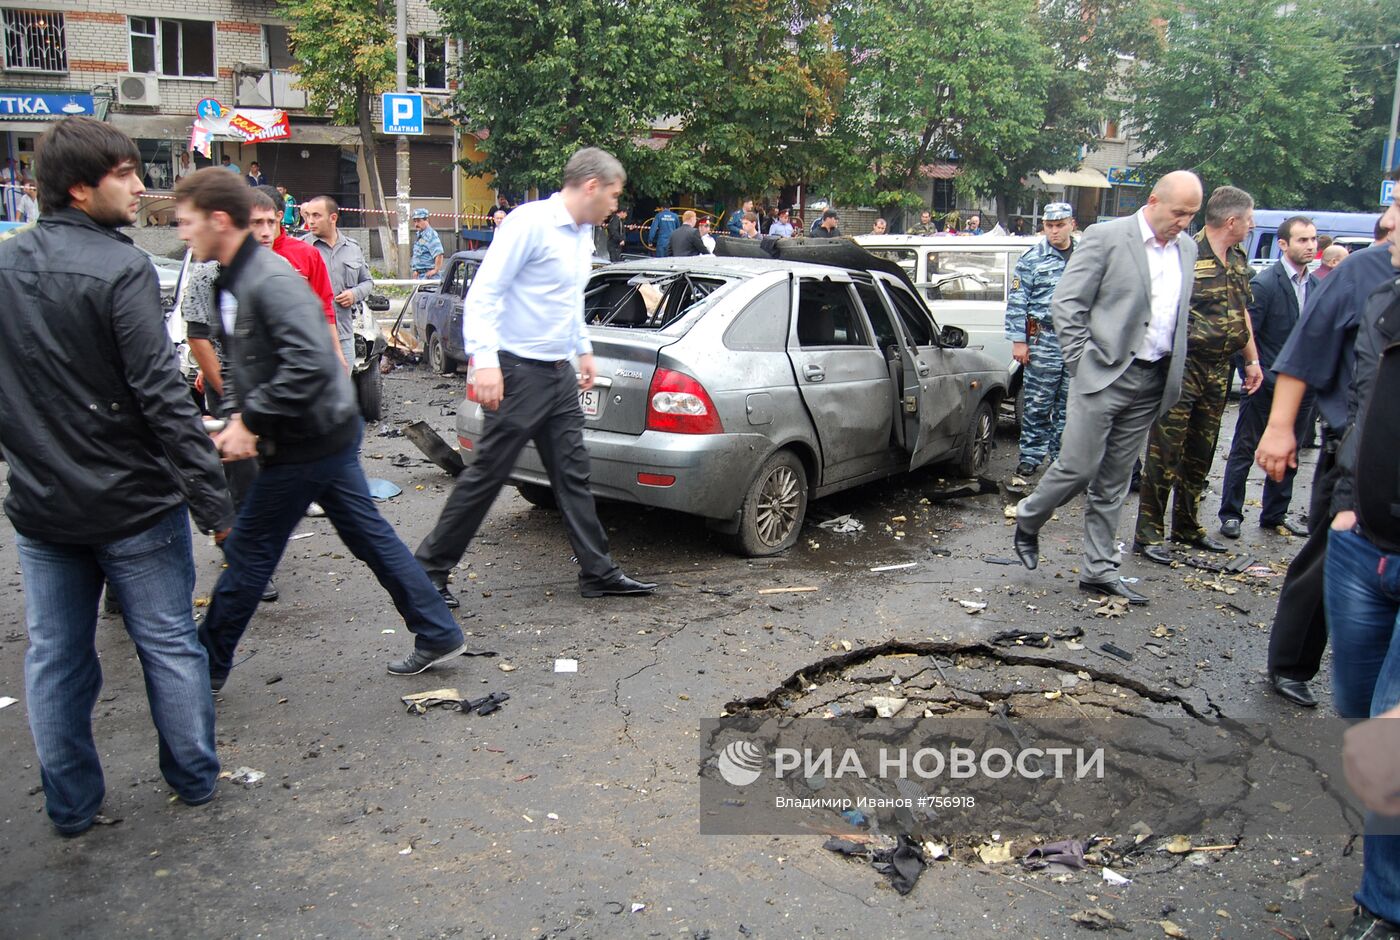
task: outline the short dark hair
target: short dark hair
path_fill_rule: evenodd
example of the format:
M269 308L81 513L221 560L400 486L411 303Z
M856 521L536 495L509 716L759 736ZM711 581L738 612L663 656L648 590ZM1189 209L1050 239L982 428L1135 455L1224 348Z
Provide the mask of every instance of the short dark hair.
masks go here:
M839 219L839 215L837 211L831 208L827 208L822 213L821 218L822 222L829 218Z
M319 200L323 202L328 215L336 214L339 210L339 206L336 200L329 195L322 194L313 197L307 201L308 203Z
M1302 225L1314 225L1313 221L1305 216L1299 215L1288 218L1281 223L1277 232L1277 238L1279 241L1288 242L1291 238L1293 228Z
M1318 245L1317 245L1319 253L1323 251L1334 243L1334 238L1329 235L1323 234L1318 236ZM1279 238L1283 238L1281 234Z
M756 213L752 211L746 211L742 213L742 220L758 224L758 217Z
M224 153L225 154L221 154L221 159L220 157L221 162L231 162L231 158L228 154Z
M191 174L178 182L174 191L176 201L188 203L196 210L207 213L218 211L226 213L236 228L248 229L253 196L252 189L240 178L219 167L207 167Z
M109 173L127 163L139 167L141 162L139 149L132 139L111 125L88 117L73 116L65 118L40 137L35 148L35 168L40 206L45 213L70 206L72 201L70 189L78 185L97 186Z
M250 162L250 168L260 166L260 163L255 160Z
M272 212L277 213L277 220L281 221L281 214L288 208L272 186L253 186L252 193L248 203L248 211L250 215L253 209L261 209L265 212ZM273 192L267 192L270 188Z
M252 188L253 192L251 208L259 208L273 211L280 216L285 210L285 204L273 186L263 184Z

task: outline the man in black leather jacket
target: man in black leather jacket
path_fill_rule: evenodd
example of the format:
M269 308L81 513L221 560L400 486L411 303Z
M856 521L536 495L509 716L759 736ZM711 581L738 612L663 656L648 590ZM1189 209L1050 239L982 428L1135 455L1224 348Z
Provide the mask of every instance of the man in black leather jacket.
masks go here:
M218 260L223 270L216 284L217 312L209 326L224 348L237 399L228 426L213 439L227 461L259 456L264 467L246 497L224 547L228 565L215 588L199 637L209 651L211 687L220 692L232 666L233 654L293 530L313 500L320 504L346 546L372 569L416 638L414 650L403 660L388 664L391 674L412 675L462 651L463 635L434 586L372 502L358 456L363 426L350 382L325 331L322 307L303 279L281 258L258 244L249 231L251 192L230 174L212 168L187 176L175 189L180 233L199 260Z
M106 792L90 719L103 680L95 643L98 598L105 578L121 606L125 624L138 650L159 739L161 772L177 796L192 805L213 799L219 773L205 652L197 639L191 604L195 575L188 512L204 531L225 532L234 515L217 456L176 366L151 262L117 229L134 221L142 191L140 154L133 141L109 125L86 118L67 118L39 140L35 159L43 214L36 227L0 244L0 293L10 305L0 320L0 447L8 464L9 488L4 509L14 525L23 574L29 636L25 693L50 820L59 832L73 836L95 822Z

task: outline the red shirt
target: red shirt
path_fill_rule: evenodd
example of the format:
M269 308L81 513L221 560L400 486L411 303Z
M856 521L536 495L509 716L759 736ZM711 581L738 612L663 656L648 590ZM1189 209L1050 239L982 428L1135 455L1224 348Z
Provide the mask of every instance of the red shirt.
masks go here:
M336 324L336 315L331 284L323 258L317 249L294 238L288 238L284 232L280 232L271 246L273 251L288 261L294 269L304 277L313 291L323 303L327 319L333 328Z

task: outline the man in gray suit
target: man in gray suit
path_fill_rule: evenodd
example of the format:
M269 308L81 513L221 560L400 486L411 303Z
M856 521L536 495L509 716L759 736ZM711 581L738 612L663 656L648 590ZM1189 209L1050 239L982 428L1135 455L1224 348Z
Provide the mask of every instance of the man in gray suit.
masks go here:
M1060 453L1033 492L1018 504L1014 548L1025 566L1034 570L1039 560L1038 533L1056 509L1085 491L1085 558L1078 585L1084 591L1121 597L1136 605L1148 600L1118 577L1117 525L1133 467L1155 418L1167 412L1180 397L1185 356L1187 320L1196 252L1193 240L1179 238L1201 207L1204 192L1199 178L1186 170L1166 174L1155 186L1145 206L1132 216L1091 226L1085 232L1056 289L1050 312L1070 377L1067 418Z

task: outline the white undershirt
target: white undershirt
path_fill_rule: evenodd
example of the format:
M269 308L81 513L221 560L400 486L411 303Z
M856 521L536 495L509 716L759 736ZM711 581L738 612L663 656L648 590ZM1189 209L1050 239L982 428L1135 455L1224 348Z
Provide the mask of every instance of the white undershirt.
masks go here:
M1157 361L1172 354L1182 288L1180 252L1178 244L1179 235L1171 239L1164 245L1159 242L1141 209L1136 215L1147 258L1150 276L1151 318L1144 339L1143 347L1137 355L1138 359L1150 362Z

